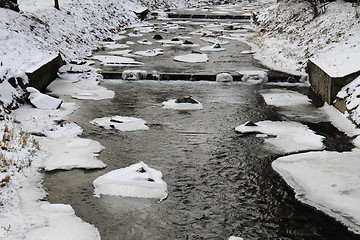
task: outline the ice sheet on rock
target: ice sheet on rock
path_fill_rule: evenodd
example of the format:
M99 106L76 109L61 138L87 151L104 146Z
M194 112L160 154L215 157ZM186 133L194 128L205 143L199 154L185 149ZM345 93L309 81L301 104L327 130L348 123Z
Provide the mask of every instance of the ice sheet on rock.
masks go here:
M258 92L264 97L264 98L267 104L268 105L272 105L280 107L283 106L305 105L311 105L311 100L306 96L297 92L289 90L277 89L266 89L268 90L262 90Z
M128 66L143 65L143 63L135 61L133 58L123 57L119 56L103 55L96 55L91 58L99 60L104 65L119 65Z
M234 236L232 236L227 240L245 240L243 238Z
M247 124L241 125L235 128L236 131L243 134L252 133L256 133L265 134L270 137L265 139L266 147L277 152L284 153L290 153L311 150L320 150L325 148L323 142L324 137L316 134L306 126L302 124L297 122L287 121L261 121L256 123L255 122L256 126L246 126Z
M116 35L112 37L115 41L117 41L127 38L127 36L121 35Z
M100 76L98 74L90 73L85 73L83 74L61 74L59 78L58 78L49 85L48 88L53 94L61 96L68 95L76 99L100 100L105 99L113 98L115 94L114 91L109 90L99 85L99 80Z
M149 126L146 126L146 121L142 119L132 117L116 116L112 116L114 117L109 117L97 118L91 121L90 123L104 128L107 129L116 129L120 131L130 131L145 130L149 130Z
M106 195L126 197L147 198L153 198L157 199L162 200L166 198L168 194L167 189L167 185L162 179L162 174L160 171L153 169L149 167L143 162L138 163L127 167L112 171L106 174L95 179L93 183L95 189L93 194L97 197L100 197L102 195Z
M27 87L26 90L29 94L29 96L28 98L32 105L39 109L45 109L49 110L53 109L57 109L61 106L62 102L62 100L58 99L42 93L36 89L32 87Z
M131 32L133 33L129 33L128 36L131 37L141 37L145 35L139 32Z
M150 45L154 44L146 39L144 39L142 40L137 41L137 43L144 45Z
M231 74L227 73L220 73L216 75L216 81L219 82L232 82L233 80L233 78Z
M122 79L125 80L141 80L146 79L147 73L145 70L124 70L122 74Z
M256 51L245 50L240 53L242 54L254 54L255 52Z
M177 99L171 99L162 103L164 109L184 110L199 110L203 109L203 105L199 102L196 100L199 103L193 104L195 103L177 103Z
M55 124L55 122L59 122L68 120L70 114L74 112L78 107L75 103L63 103L60 109L55 110L51 110L35 109L29 105L25 105L18 109L12 112L12 116L17 120L21 122L24 130L30 133L40 133L45 134L45 132L52 128Z
M157 48L155 49L151 49L144 51L136 51L135 54L137 55L149 57L153 57L155 56L164 54L164 53L163 49Z
M209 61L207 54L192 53L193 54L182 55L174 57L174 60L179 62L196 63L206 62Z
M351 152L327 152L329 151L303 153L279 158L272 163L273 168L280 174L291 187L295 189L296 197L302 201L315 207L336 218L342 222L355 232L360 234L360 180L359 176L360 168L360 150L356 149Z
M82 134L83 130L80 126L75 123L66 123L61 126L57 126L50 129L44 131L44 133L46 136L46 137L54 139L61 138L71 137L75 137Z

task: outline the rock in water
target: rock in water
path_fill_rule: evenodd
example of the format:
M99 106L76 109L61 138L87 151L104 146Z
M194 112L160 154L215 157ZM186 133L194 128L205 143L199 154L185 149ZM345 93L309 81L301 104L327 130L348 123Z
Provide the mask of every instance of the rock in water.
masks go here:
M176 99L175 103L188 103L195 104L199 104L199 102L198 102L190 96L188 97L187 97Z
M36 89L32 87L27 87L26 90L29 94L28 100L29 100L31 104L37 108L42 109L58 109L61 105L63 101L61 100L42 93Z

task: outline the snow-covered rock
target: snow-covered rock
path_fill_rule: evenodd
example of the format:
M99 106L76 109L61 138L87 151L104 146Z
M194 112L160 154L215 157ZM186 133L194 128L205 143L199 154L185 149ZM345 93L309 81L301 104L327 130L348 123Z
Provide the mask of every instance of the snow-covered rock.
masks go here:
M102 127L106 129L116 129L120 131L130 131L145 130L149 130L149 128L146 124L146 121L142 119L138 118L130 117L118 116L114 116L112 117L96 118L89 123Z
M227 73L219 73L221 74L217 74L216 77L216 81L219 82L232 82L233 80L233 78L231 74Z
M125 80L141 80L146 79L147 73L145 70L124 70L122 74L122 79Z
M99 197L102 195L106 195L126 197L147 198L153 198L157 199L162 200L166 198L168 194L167 189L167 185L162 179L162 173L159 171L149 167L143 162L139 162L128 167L112 171L106 174L95 179L93 183L94 187L94 196Z
M32 87L27 87L26 90L29 94L29 96L28 98L32 105L40 109L57 109L61 106L62 102L62 100L58 99L42 93L36 89Z
M200 110L204 107L203 106L200 102L195 99L191 97L187 97L189 98L182 98L185 99L192 99L189 101L182 101L182 99L171 99L162 103L164 109L184 110Z
M238 73L243 75L242 79L241 80L248 83L257 84L261 84L267 82L268 78L267 73L266 71L238 71Z

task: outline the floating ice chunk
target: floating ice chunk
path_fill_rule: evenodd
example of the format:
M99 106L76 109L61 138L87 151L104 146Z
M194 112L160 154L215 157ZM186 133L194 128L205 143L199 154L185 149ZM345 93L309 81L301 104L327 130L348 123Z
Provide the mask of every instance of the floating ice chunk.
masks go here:
M306 96L297 92L289 90L275 89L266 89L268 90L263 90L259 92L264 98L267 104L270 105L278 106L279 107L284 106L305 105L311 105L311 100Z
M233 78L231 74L227 73L219 73L221 74L217 74L216 79L217 82L232 82L233 80Z
M96 59L102 62L103 65L109 65L107 66L113 65L132 66L144 65L143 64L143 63L135 61L133 58L123 57L119 56L103 55L97 55L92 57L94 59Z
M30 94L28 98L32 105L36 107L36 108L43 109L51 110L52 109L57 109L61 106L62 102L62 100L58 99L42 93L40 92L36 89L32 87L27 87L26 89L29 94Z
M152 45L152 42L151 42L146 39L141 40L137 41L139 44L146 45Z
M128 48L130 47L126 44L109 44L105 46L106 48L111 49L121 49Z
M193 54L182 55L174 57L174 60L177 61L181 62L196 63L205 62L209 61L207 54L197 53L191 53Z
M75 168L90 169L94 169L103 168L107 165L101 161L97 159L98 155L104 148L99 142L89 139L82 139L77 137L73 137L69 136L70 137L56 138L58 139L42 138L38 139L43 149L49 154L44 160L42 164L44 169L47 171L60 170L70 170Z
M137 55L151 57L159 55L162 55L164 53L163 49L158 48L156 49L152 49L144 51L138 51L134 53Z
M167 189L167 185L162 179L162 174L160 171L153 169L149 167L143 162L138 163L127 167L112 171L106 174L95 179L93 183L95 189L93 194L97 197L100 197L102 195L106 195L126 197L147 198L153 198L162 200L166 198L168 194Z
M267 73L266 71L238 71L238 73L243 75L242 79L241 79L242 81L254 84L261 84L267 82L268 78Z
M126 44L129 45L134 45L136 43L132 41L126 41Z
M116 129L120 131L130 131L145 130L149 130L149 126L146 126L146 121L142 119L130 117L116 116L111 117L97 118L91 121L90 123L98 126L103 127L106 129Z
M129 33L128 36L131 37L140 37L145 36L139 32L135 31L136 32Z
M218 43L215 44L211 46L208 46L200 48L201 51L224 51L227 49L220 47L222 46Z
M320 150L324 148L323 141L324 137L316 134L306 126L298 122L284 121L277 122L269 121L256 122L255 126L249 126L246 124L241 125L235 128L236 131L240 133L255 133L266 134L269 136L275 136L273 139L273 137L265 139L265 141L268 145L267 147L271 149L275 148L274 150L278 151L282 153L289 153L310 150Z
M254 51L245 50L240 53L242 54L253 54L256 52Z
M195 99L191 97L187 98L182 98L185 99L189 99L189 98L193 101L182 101L178 99L171 99L162 103L164 109L168 109L183 110L199 110L203 108L202 104Z
M124 70L122 74L122 79L125 80L141 80L146 79L147 73L145 70Z
M227 240L245 240L243 238L239 237L232 236Z
M351 152L342 152L344 153L326 151L318 152L313 152L297 154L279 158L272 163L272 167L276 170L295 191L296 196L299 200L316 208L339 220L349 227L349 229L360 234L360 180L359 176L360 168L360 150L356 149Z

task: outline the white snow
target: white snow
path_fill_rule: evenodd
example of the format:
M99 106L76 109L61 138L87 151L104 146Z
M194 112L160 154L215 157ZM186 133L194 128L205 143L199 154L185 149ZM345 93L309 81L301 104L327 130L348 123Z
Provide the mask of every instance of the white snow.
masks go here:
M184 110L199 110L203 109L203 105L199 102L196 100L199 103L176 103L177 99L171 99L162 103L164 109Z
M360 180L359 176L360 168L360 150L356 149L351 152L346 152L342 153L325 151L321 152L312 152L293 155L279 158L273 162L272 166L285 180L295 190L297 198L304 202L313 206L340 220L356 233L360 233Z
M240 74L243 75L242 80L241 78L242 81L254 84L261 84L267 82L268 78L267 73L266 71L262 71L256 70L252 71L246 70L248 71L236 71Z
M215 51L213 52L221 51L225 51L226 49L222 47L221 46L221 45L217 43L217 44L212 45L210 46L206 46L199 49L202 51Z
M94 194L96 197L100 197L100 195L106 195L126 197L147 198L155 198L161 200L165 199L168 194L167 189L167 185L162 179L162 173L159 171L149 167L143 162L139 162L128 167L112 171L94 180L93 184L95 188L94 190Z
M261 121L254 123L258 126L246 126L246 124L241 125L235 128L236 131L243 134L249 133L253 133L266 134L265 143L265 147L276 152L285 153L291 153L303 151L316 150L320 150L324 148L322 141L325 138L316 134L306 126L302 124L297 122L287 121ZM263 134L259 136L264 137Z
M234 236L232 236L227 240L245 240L243 238Z
M59 108L62 103L62 100L58 99L42 93L36 89L32 87L27 87L26 89L29 94L29 96L28 98L32 105L33 104L36 108L43 109L55 109Z
M132 66L137 66L145 64L137 61L136 61L132 58L118 56L104 55L96 55L91 58L99 60L103 65L113 65Z
M182 55L174 57L174 59L175 61L191 63L196 63L205 62L209 61L207 54L191 53L193 54Z
M164 52L164 50L159 48L155 48L157 49L151 49L143 51L136 51L135 54L137 55L149 57L153 57L158 55L162 55Z
M142 119L138 118L131 117L117 116L112 116L114 117L109 117L97 118L91 121L92 124L102 127L106 129L116 129L120 131L130 131L145 130L149 130L149 126L146 126L146 121Z

